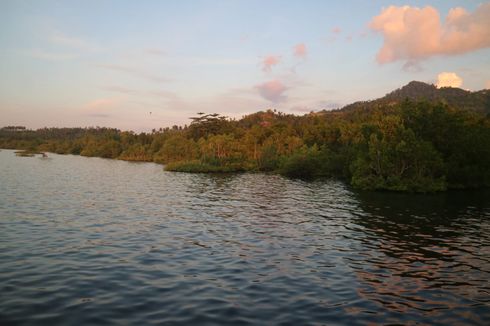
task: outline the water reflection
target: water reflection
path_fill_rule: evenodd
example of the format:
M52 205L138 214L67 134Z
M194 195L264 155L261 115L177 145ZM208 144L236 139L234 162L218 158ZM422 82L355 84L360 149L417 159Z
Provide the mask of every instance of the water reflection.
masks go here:
M490 318L488 279L490 275L490 212L488 192L462 193L423 196L355 192L343 183L332 180L303 181L262 174L197 175L163 172L161 166L68 156L51 155L50 161L18 158L3 150L0 154L0 287L0 321L9 323L78 325L85 324L307 324L482 324Z
M490 265L488 241L490 210L488 190L477 192L453 192L428 196L378 193L357 193L361 208L369 215L352 219L364 230L364 236L359 239L363 248L369 248L370 252L361 252L365 257L361 259L351 259L351 266L360 280L359 295L369 302L373 302L390 312L394 322L403 318L431 323L435 320L464 324L483 324L485 319L481 317L488 312L490 284L481 282L490 274ZM475 314L467 313L463 307L471 307ZM425 318L420 320L420 310Z

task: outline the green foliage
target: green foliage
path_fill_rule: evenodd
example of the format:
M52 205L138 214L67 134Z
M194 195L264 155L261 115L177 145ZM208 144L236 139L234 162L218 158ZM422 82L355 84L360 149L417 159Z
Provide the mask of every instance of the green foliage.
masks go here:
M34 131L20 126L12 126L0 129L0 147L112 158L135 161L152 161L165 164L165 169L170 171L201 172L271 171L292 177L308 178L321 176L343 178L359 189L419 192L441 191L451 188L490 187L490 117L477 110L458 109L445 104L406 100L398 101L403 94L417 96L419 90L435 95L450 94L455 98L468 95L465 91L439 90L419 84L411 84L409 88L403 89L376 101L356 103L338 111L312 113L299 117L270 110L249 115L237 121L215 114L199 114L188 127L173 127L147 133L138 134L105 128L45 128ZM478 95L486 98L487 93ZM480 103L476 100L472 105Z
M262 147L262 149L257 160L257 165L259 170L262 171L273 171L277 169L279 165L279 156L276 148L275 145L269 144L267 145Z
M224 116L222 116L216 113L211 114L207 114L200 112L197 117L191 117L192 122L188 129L188 133L192 139L197 140L203 137L208 137L206 136L221 134L229 132L231 129L230 121Z
M429 192L445 190L447 186L444 177L444 166L441 156L430 143L416 138L412 130L406 129L398 120L396 128L388 128L380 133L372 133L369 138L367 151L360 151L357 158L351 165L352 175L351 185L363 189L384 189L396 191Z
M321 175L322 168L322 164L321 153L316 145L309 148L305 145L291 155L283 157L281 164L279 169L280 173L286 176L302 178L309 178Z
M238 163L234 163L225 165L220 165L204 162L197 160L191 161L175 162L165 165L165 170L168 171L178 172L197 173L221 173L240 172L245 171L244 167Z
M179 134L173 134L168 137L163 143L159 151L155 153L153 160L158 163L166 163L184 161L189 160L193 160L197 158L198 149L197 145L193 139L186 139L183 135Z
M129 161L145 161L149 162L154 160L151 154L149 149L149 145L144 145L140 143L134 143L136 144L129 145L118 157L119 159Z
M102 140L90 139L86 144L80 152L80 155L85 156L95 157L112 158L117 158L121 152L121 148L120 144L114 140ZM56 152L62 154L73 153L69 146L69 143L61 143L56 148Z
M443 105L432 105L426 102L413 103L405 102L402 107L402 115L406 125L413 129L417 137L431 143L441 155L446 167L446 176L449 188L470 188L490 186L490 169L488 168L490 160L490 119L483 115L470 111L455 110Z
M426 144L420 144L406 152L412 153L422 159L412 161L414 166L408 166L400 165L400 162L385 156L381 163L370 155L366 157L360 155L357 160L351 164L352 174L351 182L353 186L361 189L376 190L383 189L397 191L422 192L428 192L441 191L447 189L447 184L444 176L440 174L438 170L442 169L442 162L436 151ZM387 150L392 150L397 151L397 149L390 148ZM382 170L378 171L379 167Z

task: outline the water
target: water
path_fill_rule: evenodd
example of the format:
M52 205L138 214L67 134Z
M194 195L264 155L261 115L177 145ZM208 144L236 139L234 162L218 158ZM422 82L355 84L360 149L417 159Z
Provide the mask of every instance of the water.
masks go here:
M163 172L160 165L50 154L50 159L17 157L11 151L1 150L0 155L0 325L39 325L248 324L324 324L333 325L396 324L483 325L490 320L490 192L459 192L435 195L405 195L385 193L358 193L337 180L308 182L261 174L197 175Z

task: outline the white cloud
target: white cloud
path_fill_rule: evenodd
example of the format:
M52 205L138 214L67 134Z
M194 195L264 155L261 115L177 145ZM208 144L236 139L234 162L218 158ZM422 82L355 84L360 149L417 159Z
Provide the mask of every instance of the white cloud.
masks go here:
M100 64L96 67L122 72L130 75L148 80L154 82L161 83L165 83L171 81L170 79L160 76L152 74L137 68L124 66L120 65L110 64Z
M32 49L34 50L23 51L19 51L24 55L25 55L29 56L33 58L51 61L61 61L74 59L78 57L79 57L79 55L72 53L66 53L47 51L39 49Z
M77 37L69 36L59 31L54 31L49 38L49 40L51 43L67 47L84 51L89 52L99 51L101 48L87 41Z
M460 88L463 83L463 79L453 72L443 72L439 74L438 75L436 85L438 88L445 87L449 87Z

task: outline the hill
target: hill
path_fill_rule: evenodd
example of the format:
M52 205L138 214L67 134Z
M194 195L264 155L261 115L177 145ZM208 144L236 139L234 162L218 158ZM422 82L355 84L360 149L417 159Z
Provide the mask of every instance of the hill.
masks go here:
M75 154L133 161L151 161L165 164L165 170L185 172L218 172L251 171L277 172L290 177L332 177L344 179L357 189L420 192L431 192L467 188L490 187L490 124L489 91L471 92L460 89L436 87L418 82L412 82L376 100L355 103L335 111L327 111L299 116L270 110L255 113L238 120L229 119L216 113L198 113L189 126L155 130L151 133L138 134L106 128L57 128L30 130L20 126L10 126L0 129L0 148L24 149L33 152L53 152L63 154Z
M350 104L340 110L347 111L360 108L370 108L382 105L391 105L399 103L405 100L419 101L423 100L433 103L442 103L449 106L465 110L471 110L487 114L490 114L490 90L482 90L473 92L459 88L446 87L438 88L434 85L416 81L412 81L406 85L389 93L383 97L370 101L361 101Z

